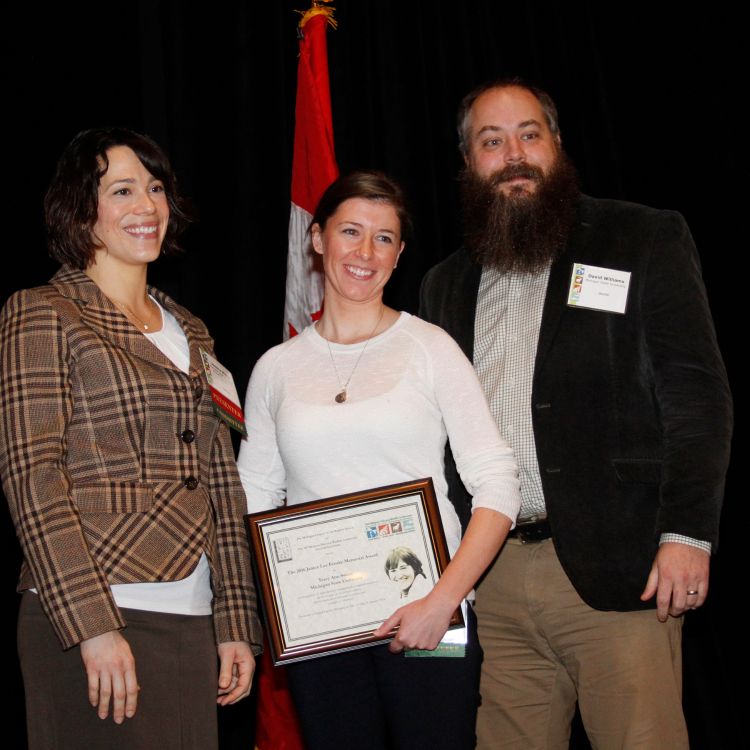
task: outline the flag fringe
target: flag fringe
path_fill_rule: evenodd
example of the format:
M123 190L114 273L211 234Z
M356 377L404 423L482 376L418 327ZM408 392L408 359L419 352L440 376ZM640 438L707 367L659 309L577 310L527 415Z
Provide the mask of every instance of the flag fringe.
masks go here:
M306 11L294 10L302 16L297 27L303 29L306 23L313 17L319 15L325 15L328 24L335 30L337 27L337 22L333 16L335 8L322 5L323 2L328 3L334 0L313 0L313 6Z

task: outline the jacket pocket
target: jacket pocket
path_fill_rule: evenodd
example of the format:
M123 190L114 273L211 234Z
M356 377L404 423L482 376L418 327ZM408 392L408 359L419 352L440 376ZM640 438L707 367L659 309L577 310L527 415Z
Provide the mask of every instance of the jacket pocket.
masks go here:
M152 485L140 482L98 482L84 485L74 485L72 489L72 496L81 513L106 513L117 514L146 512L152 507L154 500L154 491Z
M612 464L615 470L617 478L620 482L631 483L658 484L661 479L661 473L662 461L659 459L613 459Z

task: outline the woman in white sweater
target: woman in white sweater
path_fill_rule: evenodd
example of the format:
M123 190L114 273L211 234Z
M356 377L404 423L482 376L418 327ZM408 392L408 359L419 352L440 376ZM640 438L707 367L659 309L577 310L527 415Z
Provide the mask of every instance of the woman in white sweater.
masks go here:
M452 561L429 594L398 609L375 633L382 636L398 625L393 643L291 665L287 672L307 747L313 749L327 747L386 748L473 748L481 655L471 610L468 615L469 639L464 658L407 658L404 649L434 649L446 632L450 618L502 546L519 508L517 467L511 450L499 435L472 367L453 340L441 329L383 304L382 291L398 262L410 224L401 187L380 173L356 172L337 179L323 195L310 227L314 251L322 256L325 275L324 312L319 321L294 338L266 352L253 371L246 399L247 438L242 444L238 464L251 512L430 476L433 480ZM473 496L473 513L462 542L459 519L448 497L442 457L449 438L461 477Z

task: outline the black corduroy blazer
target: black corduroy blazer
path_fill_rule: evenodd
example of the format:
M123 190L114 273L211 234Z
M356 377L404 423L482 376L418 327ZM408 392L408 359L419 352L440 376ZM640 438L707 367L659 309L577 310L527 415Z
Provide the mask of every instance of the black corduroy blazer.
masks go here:
M629 203L581 197L578 222L561 257L553 263L545 300L536 358L531 405L538 462L557 555L582 599L596 609L628 611L655 605L639 601L662 533L669 532L716 543L732 427L732 401L701 276L699 259L687 225L679 214ZM463 248L429 271L421 289L420 315L450 332L470 359L473 354L475 310L481 271ZM626 312L621 314L567 306L568 293L574 262L631 272ZM462 504L460 479L448 476L454 502Z

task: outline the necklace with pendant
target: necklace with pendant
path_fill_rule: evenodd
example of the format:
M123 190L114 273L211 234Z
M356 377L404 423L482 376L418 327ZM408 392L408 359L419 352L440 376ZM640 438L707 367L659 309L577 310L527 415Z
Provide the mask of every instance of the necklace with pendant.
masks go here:
M384 315L385 306L383 305L379 316L376 323L367 339L366 339L363 347L346 381L342 382L329 341L326 337L326 339L329 355L341 390L334 397L335 402L341 404L347 400L347 389L367 347L370 341L373 337Z
M150 330L150 325L138 316L135 313L130 307L116 300L112 299L112 302L126 314L126 316L134 318L146 333ZM146 304L148 305L152 304L150 298L146 298Z

